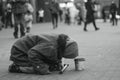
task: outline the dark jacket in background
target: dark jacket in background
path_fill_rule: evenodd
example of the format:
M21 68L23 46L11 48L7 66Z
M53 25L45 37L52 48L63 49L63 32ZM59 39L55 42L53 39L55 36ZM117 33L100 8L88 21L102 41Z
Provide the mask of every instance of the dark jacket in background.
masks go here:
M78 56L78 47L76 42L74 41L68 40L67 41L68 37L67 35L59 34L60 35L56 34L42 34L44 35L40 34L42 35L37 36L39 35L28 35L21 38L14 43L12 47L11 52L10 60L14 62L16 65L25 67L28 66L26 67L33 66L35 70L36 69L35 71L37 71L41 73L47 73L49 66L52 65L56 64L60 62L61 62L62 57L67 58L73 59L74 58Z
M0 16L3 16L3 10L2 3L0 3Z
M94 19L94 11L95 13L94 8L94 4L91 2L86 2L85 4L86 12L87 10L86 16L86 20L88 23L93 21Z
M112 14L116 14L117 10L117 7L115 3L112 3L110 6L110 13Z
M50 9L51 13L54 14L58 14L60 9L59 6L59 4L55 2L52 2L49 9Z

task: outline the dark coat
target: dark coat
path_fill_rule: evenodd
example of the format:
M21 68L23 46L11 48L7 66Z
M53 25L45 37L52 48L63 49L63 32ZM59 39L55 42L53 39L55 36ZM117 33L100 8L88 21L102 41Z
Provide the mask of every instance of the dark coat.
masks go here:
M117 7L115 3L112 3L110 6L110 13L112 14L116 14L117 10Z
M94 11L95 13L94 8L94 4L91 2L86 2L85 4L86 12L87 10L86 16L86 20L88 23L93 21L94 19Z
M55 2L52 2L50 5L50 9L49 7L51 14L59 14L60 8L59 9L59 4Z
M33 58L33 54L31 53L35 53L37 55L35 56L34 57L34 58L38 56L39 53L41 56L48 56L45 58L52 60L56 60L57 58L57 54L58 53L54 52L55 53L51 52L51 48L55 48L53 49L57 48L57 44L56 42L57 36L53 35L55 36L39 35L41 36L35 35L28 35L18 40L14 43L11 51L11 55L10 59L13 61L17 62L18 65L20 65L24 66L25 63L25 67L27 65L29 65L25 62L28 62L28 55L30 59L32 56ZM14 52L16 52L15 50L17 49L13 50L15 46L16 49L17 48L18 51L19 49L18 54ZM24 62L24 63L21 63L21 61ZM44 48L46 47L46 49L42 49ZM38 63L39 65L39 62Z
M58 63L61 62L62 57L69 58L76 58L74 57L78 56L78 47L76 42L74 41L70 41L69 42L68 37L67 35L59 34L60 35L56 34L42 34L40 35L29 35L25 36L22 38L21 38L14 43L12 47L11 52L10 60L12 60L16 65L23 66L31 66L35 67L39 66L39 70L37 69L36 71L40 71L38 72L42 73L46 72L47 74L47 71L50 65L53 65Z
M1 2L0 5L0 16L3 16L3 6Z

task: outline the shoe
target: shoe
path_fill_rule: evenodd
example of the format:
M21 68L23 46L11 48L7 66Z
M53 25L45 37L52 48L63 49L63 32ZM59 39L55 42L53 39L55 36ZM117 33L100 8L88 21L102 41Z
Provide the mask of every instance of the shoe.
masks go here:
M21 34L20 38L21 36L21 38L25 36L25 32L24 34Z
M13 64L10 65L8 69L9 72L14 73L21 73L22 72L19 67L18 65L17 67L17 65L13 63Z
M98 28L95 29L96 31L100 29Z
M19 36L14 33L13 35L16 40L18 37Z
M87 29L84 29L84 31L87 31Z
M14 36L15 39L19 38L17 37L19 36Z
M17 39L19 37L16 35L14 35L14 38Z

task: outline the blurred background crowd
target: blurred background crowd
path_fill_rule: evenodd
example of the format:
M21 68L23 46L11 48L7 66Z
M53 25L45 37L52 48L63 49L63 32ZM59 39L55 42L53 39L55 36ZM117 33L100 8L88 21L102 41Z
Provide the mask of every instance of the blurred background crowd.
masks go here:
M88 0L0 0L0 29L1 31L4 27L5 29L9 27L12 28L14 28L16 23L14 8L14 3L17 4L14 2L24 1L30 4L33 9L30 13L32 15L30 19L31 19L32 23L41 23L50 22L52 21L54 29L57 24L54 27L54 18L57 18L59 22L62 22L69 25L72 24L76 24L81 25L83 21L84 23L86 19L86 15L87 9L86 11L85 5L87 1ZM115 20L117 24L118 19L120 19L120 0L92 0L92 2L94 5L94 11L95 11L94 15L95 19L103 19L103 22L107 22L109 20L111 22L115 19ZM56 17L53 13L53 16L51 15L52 11L52 1L56 2L58 5L59 6L56 11L57 11L57 15ZM114 21L112 24L114 25L115 23ZM24 33L22 33L23 35L21 36L24 36ZM29 28L28 31L29 33ZM57 20L55 21L57 22ZM15 30L17 30L16 28ZM56 4L55 5L56 7ZM14 35L15 37L15 34Z

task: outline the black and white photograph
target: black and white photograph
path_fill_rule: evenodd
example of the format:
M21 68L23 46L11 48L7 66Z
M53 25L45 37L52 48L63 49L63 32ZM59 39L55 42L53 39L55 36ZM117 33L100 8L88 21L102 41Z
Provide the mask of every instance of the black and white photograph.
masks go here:
M0 0L0 80L120 80L120 63L119 65L120 59L120 21L120 0Z

